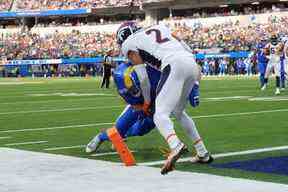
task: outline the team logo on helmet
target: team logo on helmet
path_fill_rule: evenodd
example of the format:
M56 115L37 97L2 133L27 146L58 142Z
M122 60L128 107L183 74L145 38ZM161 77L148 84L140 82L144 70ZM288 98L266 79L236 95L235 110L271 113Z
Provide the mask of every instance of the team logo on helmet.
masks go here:
M128 22L126 22L121 25L117 31L117 42L119 45L123 45L121 44L131 35L140 29L142 28L138 27L136 23L131 21Z

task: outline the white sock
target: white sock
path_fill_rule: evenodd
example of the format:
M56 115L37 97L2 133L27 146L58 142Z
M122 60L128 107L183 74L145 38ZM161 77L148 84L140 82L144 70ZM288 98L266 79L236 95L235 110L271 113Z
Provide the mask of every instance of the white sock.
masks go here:
M194 144L194 146L196 150L198 155L200 156L204 156L208 152L201 138L194 122L192 118L187 115L186 112L183 112L181 116L180 116L178 120L179 120L181 124L186 131L188 135L192 140Z
M173 123L169 117L169 116L162 114L156 114L155 112L154 117L154 122L156 125L161 135L164 137L168 144L171 150L175 149L180 142L181 144L181 142L177 136L175 131L174 128Z
M200 140L194 144L194 146L197 152L197 155L201 157L204 157L208 152L202 140Z

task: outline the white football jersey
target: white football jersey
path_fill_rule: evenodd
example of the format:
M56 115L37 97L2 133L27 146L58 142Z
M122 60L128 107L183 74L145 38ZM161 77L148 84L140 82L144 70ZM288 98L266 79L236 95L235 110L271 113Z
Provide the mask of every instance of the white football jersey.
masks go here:
M284 50L284 54L286 61L288 58L288 41L286 41L284 45L284 49L283 52Z
M268 48L270 52L270 57L279 56L280 56L281 53L279 53L279 48L281 44L279 43L278 43L275 45L271 44L273 43L268 43L270 44L267 44L266 48Z
M174 61L176 57L187 56L193 56L192 53L188 52L180 42L172 36L170 29L166 26L162 24L156 25L140 31L134 34L129 36L123 43L121 48L123 55L127 57L129 51L134 51L139 53L145 63L153 66L159 68L163 69L167 65Z

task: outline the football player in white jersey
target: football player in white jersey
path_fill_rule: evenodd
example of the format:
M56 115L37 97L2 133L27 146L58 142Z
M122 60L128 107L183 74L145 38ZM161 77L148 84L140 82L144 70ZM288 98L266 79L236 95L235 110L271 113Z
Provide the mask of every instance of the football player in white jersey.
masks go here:
M266 89L268 81L268 79L271 73L271 72L273 68L275 73L276 79L276 89L275 93L276 95L280 94L280 86L281 68L281 58L283 49L283 45L278 39L277 35L273 34L271 37L270 41L266 46L265 48L268 50L269 54L267 57L269 60L267 66L265 75L264 84L262 88L260 89L264 90Z
M182 155L188 151L187 146L178 138L174 129L174 125L169 116L174 115L179 122L186 130L189 136L193 139L197 130L194 121L185 113L185 108L189 95L193 86L200 79L201 73L200 69L196 63L190 47L171 33L170 29L164 25L157 25L144 29L139 28L134 22L126 22L120 26L117 32L117 41L121 48L123 55L129 59L133 64L138 76L140 73L141 90L149 90L149 86L148 78L144 63L153 66L161 71L161 78L158 85L155 106L154 121L159 131L167 142L170 148L170 152L161 170L161 174L166 174L174 169L175 163ZM194 145L198 153L197 156L193 157L193 161L210 163L213 159L208 152L202 140L195 140ZM147 112L151 101L149 91L143 94L145 101Z
M285 80L287 80L288 70L288 36L287 36L283 38L282 41L284 45L283 51L284 59L283 66L284 64L283 68L282 75L281 73L284 82L281 83L284 83L283 89L285 86L285 82L286 84Z

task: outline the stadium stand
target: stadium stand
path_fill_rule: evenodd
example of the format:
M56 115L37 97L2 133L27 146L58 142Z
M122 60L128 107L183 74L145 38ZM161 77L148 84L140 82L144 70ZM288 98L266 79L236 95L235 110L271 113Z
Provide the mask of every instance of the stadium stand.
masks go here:
M232 52L243 51L249 52L254 50L255 46L261 41L268 39L272 32L276 32L281 35L288 34L288 19L287 4L264 4L244 6L237 6L237 10L232 5L224 8L217 7L198 9L193 8L179 11L176 9L170 11L169 15L162 15L158 18L166 18L158 22L170 25L173 30L191 46L195 53L207 53L228 54ZM117 21L109 22L109 16L98 15L97 16L87 14L86 16L69 18L64 17L54 18L40 18L40 22L36 22L28 27L24 25L20 28L11 28L6 26L0 30L1 38L1 43L0 50L1 56L9 60L51 59L90 58L100 57L104 55L107 50L114 50L116 56L118 52L118 47L115 41L115 32L121 21ZM12 10L50 10L88 8L94 8L125 7L127 13L127 6L141 6L143 2L147 9L147 3L164 2L167 1L117 0L19 0L15 0L13 5L5 1L0 2L1 7L13 7ZM226 73L232 73L242 74L244 70L244 55L243 58L225 58L229 66ZM206 60L202 58L197 61L203 66L205 62L209 64L209 75L217 74L217 67L224 59L212 58ZM91 20L91 17L98 17L98 20ZM254 65L254 74L257 71ZM25 19L29 22L34 20Z
M12 0L0 0L0 11L7 11L11 8L12 2Z
M16 3L16 9L19 10L33 10L37 9L40 10L44 10L48 9L49 10L65 9L69 9L90 8L98 8L117 7L127 7L132 5L133 6L138 6L142 3L141 2L140 0L133 0L135 1L127 0L48 0L50 1L44 0L17 0Z

